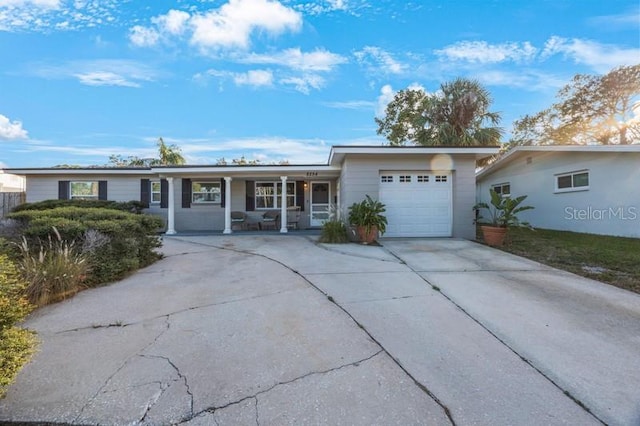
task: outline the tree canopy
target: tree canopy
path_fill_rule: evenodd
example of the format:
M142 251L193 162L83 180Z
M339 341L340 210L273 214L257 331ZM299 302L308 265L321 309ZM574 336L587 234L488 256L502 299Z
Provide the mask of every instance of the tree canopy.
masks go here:
M627 144L640 142L640 64L631 66L622 66L614 69L605 75L577 75L557 93L558 102L547 109L532 115L527 115L515 121L511 145L552 144Z
M439 92L430 94L420 89L407 89L399 91L387 106L384 117L374 119L378 125L377 133L386 137L392 145L404 145L408 143L417 145L432 146L444 145L449 146L494 146L499 144L503 131L498 125L500 121L500 113L489 111L492 101L490 94L478 81L461 78L441 84Z
M132 156L124 157L120 155L111 155L109 158L109 166L116 167L145 167L165 165L180 165L185 164L186 161L182 155L181 150L176 144L169 145L165 144L164 139L160 137L157 144L158 150L158 158L140 158L136 156Z

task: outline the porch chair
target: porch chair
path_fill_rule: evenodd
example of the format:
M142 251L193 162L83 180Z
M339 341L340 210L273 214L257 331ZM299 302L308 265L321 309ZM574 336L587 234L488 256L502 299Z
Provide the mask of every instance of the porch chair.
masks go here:
M287 228L289 228L298 229L298 225L300 218L300 206L292 206L287 208Z
M245 212L239 211L232 211L231 214L231 230L236 229L245 230L247 227L247 216Z
M276 230L279 225L280 219L280 210L269 210L263 214L262 221L260 222L260 226L262 230L268 229L272 229Z

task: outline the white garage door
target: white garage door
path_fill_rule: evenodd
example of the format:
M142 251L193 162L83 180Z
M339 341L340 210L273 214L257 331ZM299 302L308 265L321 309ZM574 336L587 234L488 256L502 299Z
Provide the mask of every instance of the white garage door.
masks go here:
M380 201L386 205L386 215L388 222L387 230L384 236L393 237L452 237L452 177L450 172L406 171L380 172L380 184L379 195Z

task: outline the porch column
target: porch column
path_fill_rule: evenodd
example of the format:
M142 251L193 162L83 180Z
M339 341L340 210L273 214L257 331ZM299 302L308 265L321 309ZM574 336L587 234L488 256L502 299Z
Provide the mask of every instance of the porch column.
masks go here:
M286 186L287 180L287 176L280 176L282 188L281 195L281 211L280 215L281 221L281 226L280 233L288 233L287 226L287 184Z
M224 177L225 183L225 228L222 234L232 234L231 223L231 185L232 177Z
M165 233L168 235L176 234L175 225L175 209L174 202L175 204L174 195L174 177L167 177L168 187L168 210L167 229Z

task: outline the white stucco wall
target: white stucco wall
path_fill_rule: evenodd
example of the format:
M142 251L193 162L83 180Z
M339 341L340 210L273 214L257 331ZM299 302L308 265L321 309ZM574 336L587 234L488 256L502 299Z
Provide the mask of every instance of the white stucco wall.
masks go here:
M490 187L495 184L510 182L512 196L529 195L524 204L535 206L535 210L523 212L520 217L539 228L640 238L640 153L635 152L617 153L593 152L522 152L518 158L496 171L478 179L477 192L477 199L488 202ZM581 170L589 170L589 189L575 192L555 192L556 179L554 175Z
M14 175L14 174L5 173L0 169L0 192L21 192L25 191L25 180L23 176Z

